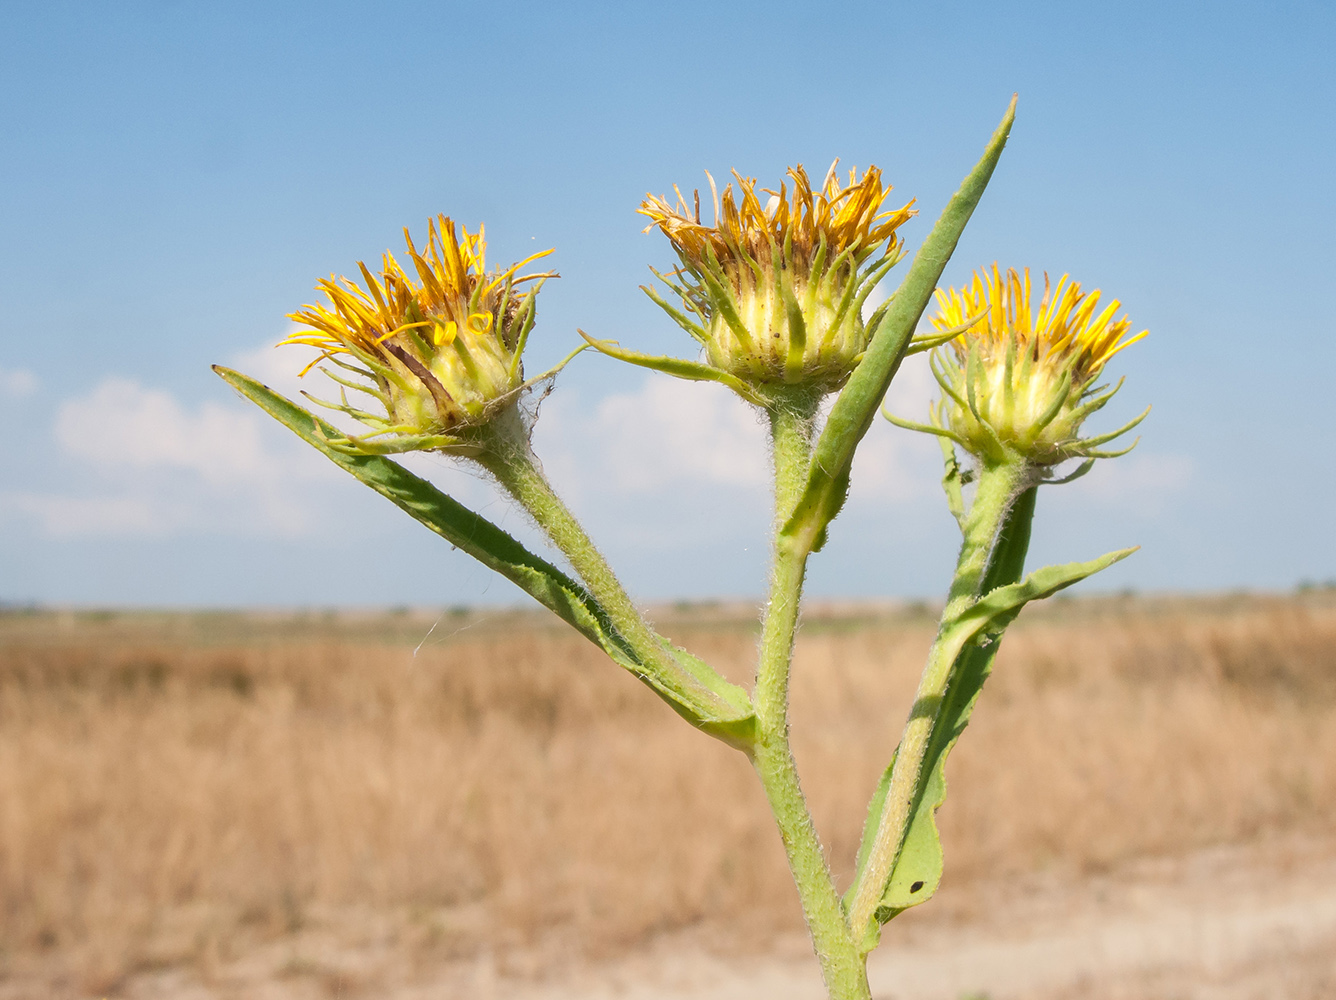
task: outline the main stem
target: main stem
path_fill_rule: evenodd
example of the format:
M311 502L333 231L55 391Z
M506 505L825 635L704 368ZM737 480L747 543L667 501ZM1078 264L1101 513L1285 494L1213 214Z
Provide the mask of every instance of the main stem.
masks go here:
M788 691L793 647L809 548L802 542L777 533L770 593L764 619L754 701L759 733L751 757L776 821L831 1000L870 1000L864 960L856 947L800 785L789 742L788 721ZM805 484L811 452L811 424L816 400L800 399L789 405L776 405L770 409L775 469L776 527L783 524L792 512Z
M857 932L871 925L909 826L924 759L936 727L957 656L949 635L959 616L977 601L998 532L1008 510L1025 483L1026 467L1020 462L986 467L981 473L978 489L962 526L963 542L937 637L931 649L896 755L878 828L849 909L850 926Z

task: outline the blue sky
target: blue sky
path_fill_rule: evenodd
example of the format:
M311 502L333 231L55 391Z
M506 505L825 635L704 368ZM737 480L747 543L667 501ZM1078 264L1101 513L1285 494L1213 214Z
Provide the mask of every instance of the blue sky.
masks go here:
M692 345L636 289L669 252L633 212L641 196L738 170L771 182L791 163L876 165L923 213L903 230L913 248L975 158L1014 90L1021 100L1010 146L946 274L955 283L988 262L1064 273L1121 299L1136 327L1152 333L1110 368L1128 380L1108 423L1155 404L1138 450L1042 497L1033 559L1068 561L1137 542L1144 550L1100 578L1098 586L1150 589L1281 588L1336 576L1331 373L1336 370L1335 321L1324 303L1336 260L1334 8L1318 4L857 4L828 8L786 3L573 4L160 3L6 5L0 56L0 407L6 426L0 482L0 600L132 604L423 604L512 601L516 594L253 413L208 371L212 361L242 366L288 389L297 360L272 349L317 278L377 256L438 211L486 228L497 262L551 247L561 277L543 291L529 370L551 363L574 345L576 325L647 351L691 354ZM582 355L543 404L535 441L547 468L636 593L648 599L758 594L764 585L766 498L764 439L754 418L721 389L686 385ZM935 448L887 425L875 427L857 467L851 504L812 569L812 592L826 596L935 595L947 578L956 540L938 491ZM441 458L412 463L522 535L527 527L481 480ZM902 414L927 405L932 386L911 367L893 389Z

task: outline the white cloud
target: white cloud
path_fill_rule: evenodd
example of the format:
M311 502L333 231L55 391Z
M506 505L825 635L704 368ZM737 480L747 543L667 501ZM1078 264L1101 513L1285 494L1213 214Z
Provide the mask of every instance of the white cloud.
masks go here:
M290 399L301 403L305 402L300 393L304 390L322 396L327 394L326 387L334 385L315 368L306 378L299 377L299 373L318 356L318 350L300 345L276 346L281 336L235 355L230 365ZM299 329L295 324L291 324L286 334Z
M300 373L320 355L318 350L304 345L277 346L280 337L233 356L230 366L261 382L276 392L304 407L318 411L322 418L347 432L362 433L367 429L344 414L321 407L303 394L307 392L320 399L337 400L341 388L325 376L320 368L313 368L303 377ZM368 397L362 397L357 403L375 412L377 405ZM290 325L284 336L299 329L295 323Z
M306 534L338 520L338 503L325 487L341 474L249 404L208 401L187 403L168 390L113 376L85 395L58 404L53 430L62 454L75 461L74 477L64 488L0 493L0 512L32 522L46 535L165 535L187 531L281 535ZM637 389L589 401L578 392L554 395L544 403L534 443L557 487L612 530L637 535L657 524L693 523L705 512L720 532L769 508L770 472L765 419L724 387L652 375ZM935 488L938 461L933 443L876 421L855 464L852 502L906 498ZM439 456L405 456L406 464L467 504L505 522L512 513L482 476L460 462ZM237 356L235 366L290 397L299 397L302 351L264 346ZM896 412L922 414L933 389L926 367L913 358L899 374L892 395ZM626 520L631 509L641 527L607 521Z
M592 401L578 392L559 391L544 402L535 433L535 447L552 479L573 498L594 496L632 498L685 491L723 489L768 495L770 479L767 433L764 418L727 388L654 374L633 391L617 393ZM898 499L936 488L940 462L936 445L930 439L892 428L879 418L860 449L854 472L854 496ZM267 343L237 356L235 366L299 402L303 388L320 396L325 380L315 373L302 380L296 374L314 355L292 347L276 349ZM893 411L915 419L924 419L936 387L923 354L906 360L888 396ZM460 491L476 502L485 490L450 460L412 457L407 461L421 474L447 478L451 492Z
M106 378L86 395L61 402L56 412L52 434L66 460L66 481L60 489L10 490L0 493L0 513L34 523L48 536L166 536L188 529L233 534L293 536L313 532L329 514L317 495L323 485L338 475L331 465L248 405L231 406L209 400L190 406L163 389L147 387L127 378Z
M680 495L694 490L725 489L753 494L768 494L770 481L768 437L763 417L733 393L718 385L688 382L665 376L651 376L635 391L611 395L584 410L580 397L555 395L545 403L535 434L535 447L555 481L572 496L613 495L628 498ZM932 440L894 428L878 418L859 450L853 471L854 499L896 500L934 490L940 474L939 450ZM892 407L898 412L923 418L934 384L925 364L916 357L905 364L892 389Z
M51 493L8 491L0 495L0 512L8 511L36 522L44 535L59 538L105 535L158 536L169 534L180 520L178 511L165 511L162 506L142 497L77 497Z
M0 519L27 521L48 537L99 536L163 537L186 532L289 537L336 528L356 487L340 489L346 477L324 458L248 402L233 399L220 384L224 401L186 402L168 390L110 376L84 395L59 402L51 431L64 462L64 482L52 489L0 490ZM404 455L403 463L469 505L486 509L495 497L484 479L441 455ZM300 347L276 351L266 345L235 357L234 366L302 404L298 372L306 362ZM489 515L504 519L509 512L493 508ZM0 392L7 385L0 371Z
M1188 491L1196 475L1196 464L1189 456L1175 454L1133 453L1113 460L1098 460L1088 475L1057 491L1082 505L1113 506L1138 515L1157 516Z
M941 469L940 448L930 436L896 428L877 415L872 427L859 447L851 474L851 502L902 500L936 491ZM937 394L937 388L927 363L927 355L921 354L905 359L888 393L885 408L900 417L926 423L929 404Z
M55 426L56 439L66 452L101 466L143 469L164 468L190 471L209 483L257 482L277 476L282 468L275 456L267 452L260 433L263 415L205 402L192 412L166 391L146 388L129 379L107 378L88 396L64 402L58 410Z
M927 353L921 353L905 358L887 394L886 406L892 412L907 419L926 422L929 404L941 393L931 371Z
M39 386L39 380L32 372L22 369L0 369L0 399L13 400L23 399L35 393Z
M580 411L580 396L555 396L546 402L537 426L535 446L553 475L568 489L635 495L659 493L676 488L721 486L750 490L767 488L769 480L766 433L760 417L732 392L717 385L689 382L665 376L649 378L637 391L607 396L589 409Z

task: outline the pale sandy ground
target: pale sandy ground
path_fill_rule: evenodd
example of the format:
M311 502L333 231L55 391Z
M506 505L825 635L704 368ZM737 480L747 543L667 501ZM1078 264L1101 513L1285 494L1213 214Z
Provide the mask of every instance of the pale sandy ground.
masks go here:
M1222 847L1180 859L1141 861L1095 877L1028 876L1009 884L949 886L926 908L891 924L882 946L868 962L877 1000L1330 1000L1336 998L1336 838L1289 837L1241 847ZM776 943L772 952L740 959L721 954L704 931L665 937L646 950L595 966L558 961L561 971L540 978L498 970L524 968L523 956L424 963L404 954L393 933L371 932L365 924L357 939L314 925L296 937L198 970L167 969L139 974L112 993L128 1000L257 1000L382 997L388 1000L819 1000L822 994L814 961L796 936ZM0 988L3 999L52 996L13 980Z

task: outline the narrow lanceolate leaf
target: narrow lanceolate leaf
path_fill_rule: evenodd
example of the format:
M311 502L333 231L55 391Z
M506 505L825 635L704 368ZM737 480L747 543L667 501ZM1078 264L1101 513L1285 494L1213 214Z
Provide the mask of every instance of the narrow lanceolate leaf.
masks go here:
M1011 622L1023 607L1031 601L1043 599L1084 579L1133 554L1140 547L1132 547L1109 553L1097 559L1082 563L1071 563L1045 567L1031 573L1021 582L998 587L987 593L960 615L956 622L947 625L948 633L959 633L963 642L970 641L980 634L999 631Z
M945 799L944 761L964 728L1000 645L995 641L986 647L968 646L955 665L924 762L911 821L876 914L876 925L863 931L874 938L879 935L879 926L907 908L924 903L934 895L942 877L944 858L935 822L935 812ZM1036 486L1024 491L1009 510L989 560L982 589L986 592L1021 580L1031 532L1037 492ZM895 762L893 755L871 800L856 868L860 877L878 827ZM959 480L954 450L943 449L947 457L947 480ZM851 901L859 886L856 880L846 899ZM944 728L953 734L948 740L941 739ZM954 481L957 503L960 485ZM868 942L869 951L875 940Z
M915 791L912 818L876 914L878 922L886 922L905 909L923 903L934 894L941 880L944 859L934 815L946 798L945 762L965 728L1000 647L1001 632L1028 602L1049 596L1130 555L1135 549L1117 551L1090 562L1047 567L1031 574L1022 582L1003 583L1020 575L1033 507L1033 489L1007 521L1014 539L1002 538L987 575L994 588L944 630L943 639L958 648L950 680L941 703Z
M749 736L752 714L744 699L728 699L714 694L691 698L682 691L702 687L695 675L703 665L693 659L682 669L684 677L659 676L614 629L605 611L579 583L529 550L500 528L389 459L376 455L350 454L329 444L340 436L337 429L258 382L232 370L217 366L213 369L232 386L334 462L452 544L517 585L606 652L614 661L638 676L677 711L694 724L736 743Z
M984 155L949 202L916 255L912 265L881 318L863 358L838 397L815 448L807 486L792 516L781 530L790 537L801 536L813 543L843 502L848 474L856 447L867 432L909 344L914 331L965 226L981 198L1006 143L1014 117L1016 102L1015 96L987 146Z

